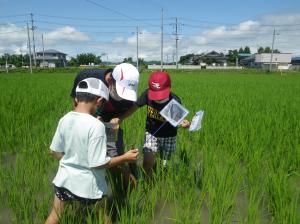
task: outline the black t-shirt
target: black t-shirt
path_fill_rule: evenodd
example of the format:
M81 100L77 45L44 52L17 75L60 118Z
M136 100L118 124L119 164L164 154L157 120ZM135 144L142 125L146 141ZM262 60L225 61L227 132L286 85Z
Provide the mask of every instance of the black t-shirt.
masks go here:
M127 111L130 107L134 105L134 102L126 100L117 101L115 100L110 96L109 99L109 101L107 102L102 110L97 110L96 115L101 117L104 122L108 122L113 118L118 117Z
M86 69L88 70L83 70L78 73L74 81L70 96L74 98L75 98L76 94L76 88L79 83L80 82L85 79L88 78L97 78L99 79L108 86L108 84L105 79L105 75L112 70L110 69L107 70L103 69Z
M95 116L101 116L103 121L108 122L113 118L120 116L122 114L128 110L133 104L133 102L125 100L118 101L114 100L110 95L109 97L109 101L105 104L104 108L100 110L100 109L97 110ZM74 82L70 96L75 97L76 95L76 88L79 82L87 78L96 78L100 79L108 86L107 82L105 80L105 75L109 72L113 70L109 69L107 70L103 69L91 69L87 70L83 70L79 72L74 81Z
M173 93L171 91L170 96L168 101L162 104L159 104L152 100L148 100L148 89L142 93L135 103L138 107L143 107L141 106L147 105L147 112L146 127L146 131L152 134L154 134L161 125L166 121L159 113L172 99L174 99L178 102L181 103L181 101L179 97ZM177 135L177 128L172 126L168 121L155 135L155 137L173 137Z

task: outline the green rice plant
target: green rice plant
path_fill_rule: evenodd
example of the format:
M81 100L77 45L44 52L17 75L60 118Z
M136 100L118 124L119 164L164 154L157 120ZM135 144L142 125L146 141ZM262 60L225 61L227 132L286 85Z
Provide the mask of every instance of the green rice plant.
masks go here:
M201 131L193 133L178 128L177 150L168 164L168 169L164 170L158 162L153 183L149 183L143 179L142 171L138 168L140 176L138 188L127 195L125 204L118 206L117 218L119 223L230 223L234 222L249 223L300 223L300 106L300 79L299 72L291 72L284 76L276 73L267 74L261 71L253 70L229 71L180 71L170 70L173 91L181 98L183 103L190 111L188 119L192 118L194 112L204 108L205 114ZM14 223L42 223L46 218L51 207L54 194L51 182L57 170L58 162L49 156L48 151L59 118L72 109L72 104L69 94L77 70L52 70L50 71L39 71L35 74L29 75L23 71L0 75L0 88L4 91L0 98L0 201L0 224L4 219ZM142 108L122 124L126 149L142 146L146 116L146 108ZM62 218L62 223L77 223L76 211L71 206ZM93 211L84 218L86 223L100 223L104 220ZM139 90L140 94L147 86L147 81L150 71L142 72Z

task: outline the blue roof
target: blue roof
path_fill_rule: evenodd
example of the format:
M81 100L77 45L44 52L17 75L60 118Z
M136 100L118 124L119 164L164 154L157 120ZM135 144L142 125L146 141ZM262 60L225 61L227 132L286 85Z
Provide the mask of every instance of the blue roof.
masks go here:
M300 56L295 56L297 57L292 57L291 61L292 60L297 60L298 61L299 60L300 62Z
M240 53L237 55L244 57L251 56L253 54L249 53Z

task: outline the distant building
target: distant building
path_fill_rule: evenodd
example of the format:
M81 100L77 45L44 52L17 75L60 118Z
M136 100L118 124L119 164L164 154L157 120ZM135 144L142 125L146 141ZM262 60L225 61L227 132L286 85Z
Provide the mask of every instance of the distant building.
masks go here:
M292 67L294 69L300 69L300 56L296 56L298 57L293 57L291 61Z
M245 58L240 61L240 64L247 67L265 69L269 69L270 64L271 60L271 53L260 53L262 54L257 53ZM273 54L272 63L272 69L288 69L291 65L292 54L290 53L275 53Z
M228 57L222 53L219 53L215 51L212 51L208 53L204 53L196 55L191 55L186 64L189 65L199 65L204 66L208 65L217 66L227 66Z
M240 61L246 58L248 58L252 56L254 54L248 53L239 53L238 56L238 61Z
M43 55L43 51L40 51L36 53L36 58L37 64L41 67L47 67L51 68L58 67L65 67L67 63L66 56L68 54L63 53L53 49L49 49L44 51L44 57Z
M300 66L300 56L296 56L298 57L294 57L291 59L291 63L292 65L296 65Z

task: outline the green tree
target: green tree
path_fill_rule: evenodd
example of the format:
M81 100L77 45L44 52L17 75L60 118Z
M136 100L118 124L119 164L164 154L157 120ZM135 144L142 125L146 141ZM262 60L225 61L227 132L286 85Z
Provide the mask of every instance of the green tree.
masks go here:
M260 47L259 47L257 52L260 53L271 53L272 51L273 50L269 47L264 47L266 48ZM273 53L279 53L281 52L277 49L275 49L274 48Z
M257 51L259 54L264 53L264 48L263 47L259 47Z
M271 53L271 48L269 47L265 47L263 54L264 53Z
M68 61L68 65L71 66L79 66L77 59L74 57L70 57L72 58Z
M193 54L186 54L188 55L181 56L179 62L181 64L187 64L189 62L191 62L189 61L195 57L195 55Z
M133 60L132 57L127 57L129 58L124 58L123 61L123 63L128 63L133 64Z
M250 54L251 52L250 47L246 46L244 49L244 52L242 53Z
M0 57L0 65L5 65L6 63L6 58L8 64L12 64L16 66L17 67L21 67L23 65L29 65L29 56L27 55L8 54L5 54Z
M237 49L233 50L229 50L228 53L228 58L229 62L234 63L235 63L237 57L238 58L239 57L239 53Z
M87 65L91 63L98 64L102 63L101 62L101 57L99 56L94 55L96 54L90 53L81 53L83 54L78 54L76 57L76 58L78 65Z

